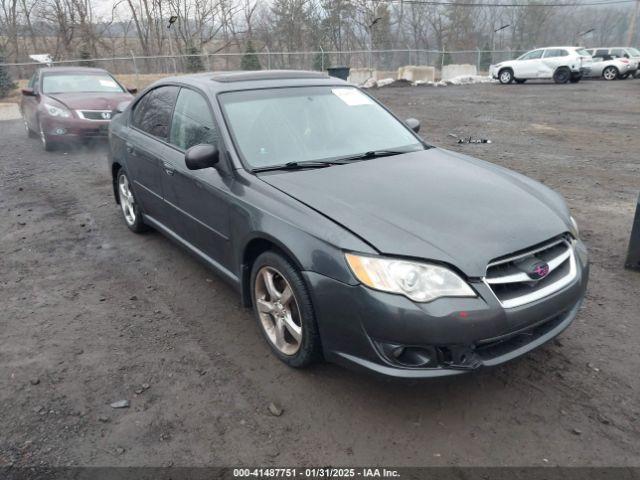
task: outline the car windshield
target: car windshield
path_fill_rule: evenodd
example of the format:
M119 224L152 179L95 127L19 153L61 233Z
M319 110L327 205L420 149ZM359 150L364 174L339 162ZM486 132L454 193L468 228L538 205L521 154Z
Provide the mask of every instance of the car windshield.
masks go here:
M408 152L426 148L412 132L372 99L356 88L345 86L311 87L297 87L230 92L219 95L220 102L231 132L242 156L251 168L262 168L286 164L292 162L310 162L351 157L378 150Z
M53 93L122 93L123 89L112 77L106 74L46 74L43 78L42 90L44 94Z

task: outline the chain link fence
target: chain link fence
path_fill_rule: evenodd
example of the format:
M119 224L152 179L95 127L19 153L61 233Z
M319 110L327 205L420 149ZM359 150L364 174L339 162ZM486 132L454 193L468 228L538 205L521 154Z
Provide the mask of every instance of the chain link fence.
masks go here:
M255 53L262 69L288 69L325 70L330 67L345 66L353 68L370 68L378 70L394 70L405 65L432 66L439 70L443 65L456 64L468 64L475 65L479 73L487 72L489 65L514 58L522 53L509 50L482 50L448 51L408 49L394 49L390 50L314 51L280 52L263 51ZM178 74L202 71L222 71L241 70L243 53L204 53L197 55L175 55L141 56L132 52L128 55L113 57L54 61L49 66L82 66L103 68L117 75L161 75ZM44 64L36 62L4 63L13 79L27 79Z

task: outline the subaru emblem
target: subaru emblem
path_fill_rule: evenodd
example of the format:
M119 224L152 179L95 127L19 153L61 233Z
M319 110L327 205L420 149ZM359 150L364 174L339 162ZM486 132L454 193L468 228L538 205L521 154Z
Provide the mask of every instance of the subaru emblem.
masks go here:
M111 112L102 112L102 114L101 115L104 120L110 120L111 118Z
M531 271L527 272L529 276L533 279L537 279L537 280L541 279L545 277L549 274L550 268L549 270L549 265L545 262L540 262L535 264Z

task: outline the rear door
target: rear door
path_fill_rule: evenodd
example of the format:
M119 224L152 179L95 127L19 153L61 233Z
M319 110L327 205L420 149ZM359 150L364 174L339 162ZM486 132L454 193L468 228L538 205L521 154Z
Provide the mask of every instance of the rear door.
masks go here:
M126 167L133 183L136 197L143 209L145 215L164 224L167 220L163 199L162 184L162 175L163 157L170 148L167 143L169 135L172 113L179 90L177 86L168 85L158 87L146 93L136 104L133 108L130 126L126 140Z
M563 49L545 49L542 60L539 65L538 76L541 78L550 78L558 67L566 64L566 58L569 54L567 50Z
M219 144L219 131L207 99L202 93L190 88L182 87L178 96L174 110L169 141L174 149L164 158L162 179L164 196L170 215L170 228L181 237L202 252L218 266L231 270L232 260L229 235L230 177L222 176L216 168L196 170L188 170L185 163L185 153L190 147L200 144L210 144L217 145L223 156L224 148Z

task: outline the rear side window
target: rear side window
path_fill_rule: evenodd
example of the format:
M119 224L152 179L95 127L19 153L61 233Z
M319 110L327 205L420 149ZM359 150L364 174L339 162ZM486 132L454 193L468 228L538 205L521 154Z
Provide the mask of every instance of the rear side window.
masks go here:
M568 55L568 51L561 49L549 49L545 51L544 58L564 57Z
M611 49L611 55L618 57L623 57L625 56L625 52L624 49L616 48L615 49Z
M194 145L203 144L210 144L215 145L218 137L216 128L207 101L203 96L196 92L187 88L182 88L177 99L172 121L170 139L170 143L182 149L186 150Z
M132 122L133 126L143 131L163 140L167 140L169 135L172 111L178 94L179 88L174 86L164 86L152 90L146 94L136 105L133 112Z

